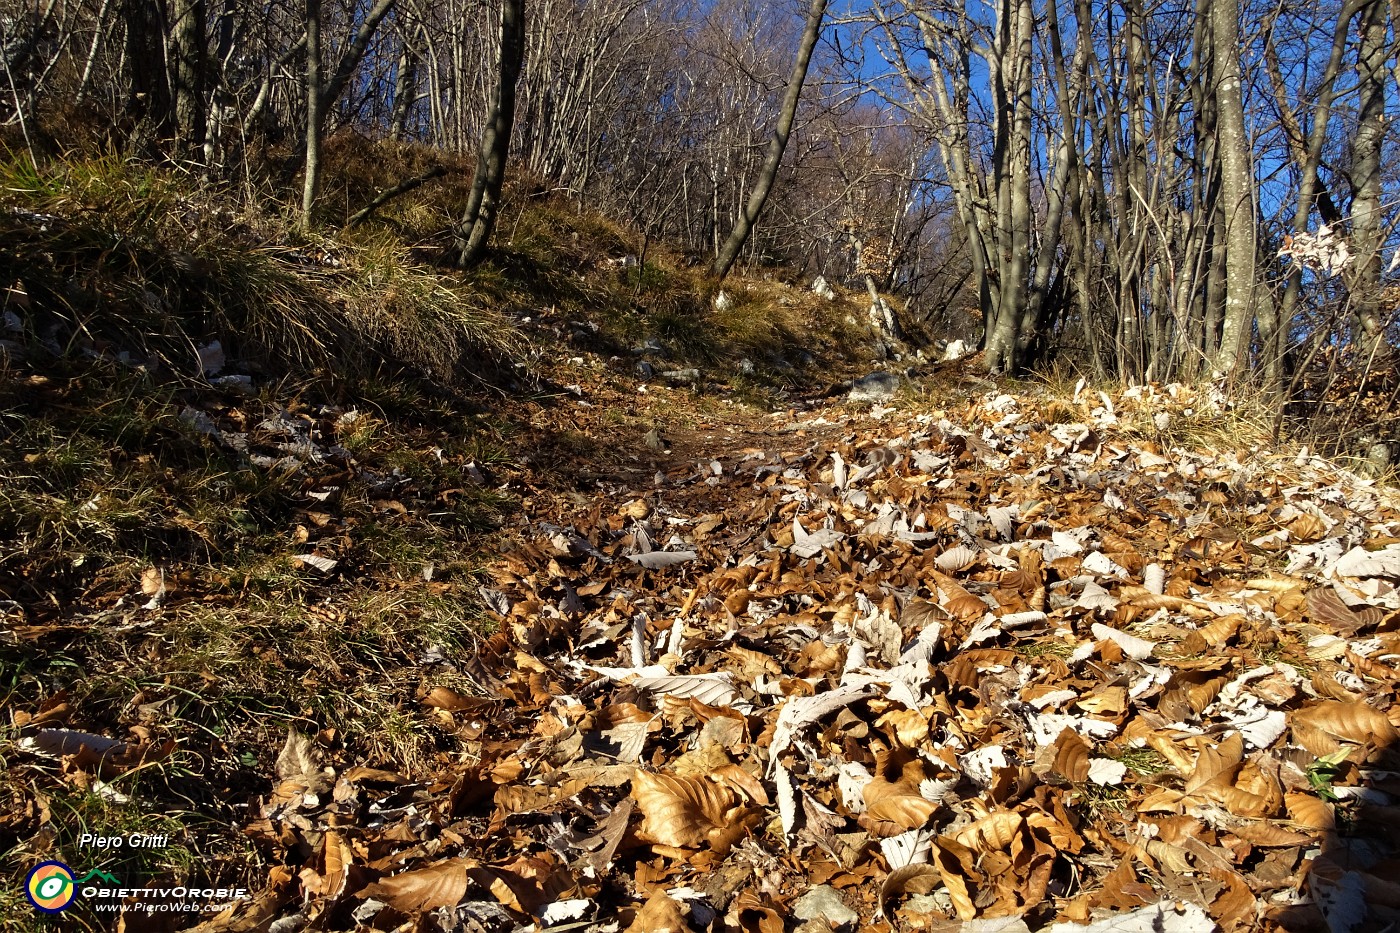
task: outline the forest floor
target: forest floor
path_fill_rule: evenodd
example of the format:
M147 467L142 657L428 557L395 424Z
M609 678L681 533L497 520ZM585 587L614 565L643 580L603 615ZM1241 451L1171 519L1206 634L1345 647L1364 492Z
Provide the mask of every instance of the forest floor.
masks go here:
M464 471L510 504L469 568L426 554L417 576L391 582L341 566L342 543L366 522L409 523L457 496L403 470L376 473L364 439L360 461L309 458L294 468L302 567L262 592L213 594L158 570L88 595L81 612L32 609L6 632L34 684L55 679L55 656L77 673L68 688L12 707L4 826L12 852L102 871L131 887L174 881L248 890L211 917L157 912L157 891L125 897L121 928L463 930L1027 930L1372 929L1394 921L1400 664L1400 505L1394 492L1304 453L1201 445L1231 429L1229 410L1184 388L1059 392L1032 385L997 386L953 364L871 406L829 399L768 413L725 396L592 372L560 396L527 406L530 457L479 457ZM251 399L206 406L207 433L250 424ZM347 412L325 409L299 416L345 441ZM93 848L102 835L157 838L143 850ZM450 607L480 600L485 619L454 616ZM355 482L363 483L369 510L350 507Z
M1400 920L1400 704L1400 494L1299 448L1274 445L1249 408L1182 385L1111 389L985 378L969 362L925 365L886 397L853 403L840 386L866 367L851 350L859 301L818 302L808 289L760 279L728 284L737 303L721 312L680 262L617 264L628 244L598 220L552 203L519 208L508 251L459 287L389 240L273 248L172 188L164 214L149 205L156 182L101 165L84 180L10 179L6 235L0 475L0 927L50 930L33 896L83 930L682 931L884 930L1017 931L1385 930ZM170 310L224 295L213 324L284 350L405 354L420 373L449 373L476 340L515 362L467 393L371 372L330 384L243 365L193 331L128 351L122 341L190 323ZM186 256L190 226L221 224ZM174 362L197 351L197 373L176 376ZM327 331L347 319L369 337Z

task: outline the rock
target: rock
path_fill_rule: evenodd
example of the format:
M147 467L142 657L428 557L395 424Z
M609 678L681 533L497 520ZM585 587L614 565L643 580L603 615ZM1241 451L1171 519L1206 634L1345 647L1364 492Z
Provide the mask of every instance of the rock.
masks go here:
M251 395L253 391L253 381L251 376L244 374L231 374L210 379L211 385Z
M809 367L815 364L816 360L813 354L805 350L804 350L799 353L798 360L800 364L805 367Z
M827 301L832 301L836 298L836 294L834 290L824 277L819 275L813 281L810 287L813 293Z
M662 357L666 356L667 351L665 346L657 338L649 337L638 346L633 348L632 354L640 356L652 355Z
M823 920L830 924L833 930L855 925L858 921L860 916L845 903L836 889L828 885L819 885L813 887L793 904L793 916L799 920L808 921Z
M198 359L202 373L206 377L218 375L226 364L226 356L220 340L214 340L207 345L197 348Z
M692 368L680 369L661 372L662 379L672 385L693 385L699 381L700 373L698 369Z
M640 360L635 365L635 371L638 376L644 379L649 379L654 377L655 373L655 367L649 362L645 360Z
M754 363L749 358L744 358L739 361L737 369L741 375L750 375L754 374L756 368Z
M903 340L903 334L893 309L884 298L876 298L868 308L868 316L870 324L877 333L897 341Z
M848 400L852 402L879 402L886 401L892 398L899 385L900 379L898 375L886 372L873 372L855 381L853 386L848 395Z
M949 362L958 360L967 355L967 348L963 340L955 340L948 344L942 357L942 362Z
M716 311L723 312L731 309L734 305L732 297L726 292L722 290L714 297L713 306Z

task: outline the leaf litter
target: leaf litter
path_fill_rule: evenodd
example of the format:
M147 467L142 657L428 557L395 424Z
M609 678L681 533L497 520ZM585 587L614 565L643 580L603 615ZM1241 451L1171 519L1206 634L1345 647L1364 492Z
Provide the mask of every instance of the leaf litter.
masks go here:
M411 775L332 758L326 737L289 732L270 791L244 829L274 865L260 894L203 923L203 931L279 928L459 930L750 930L1174 931L1255 928L1366 930L1400 921L1400 890L1394 882L1399 833L1400 507L1392 494L1313 457L1184 450L1122 428L1130 412L1178 412L1210 402L1171 386L1133 389L1065 412L1051 403L993 393L950 409L829 410L803 421L778 416L744 448L678 449L655 478L606 478L588 499L540 485L482 590L498 626L475 658L459 660L480 691L423 690L420 713L456 739L431 767ZM30 749L91 771L133 765L159 750L108 746L91 736L40 727Z

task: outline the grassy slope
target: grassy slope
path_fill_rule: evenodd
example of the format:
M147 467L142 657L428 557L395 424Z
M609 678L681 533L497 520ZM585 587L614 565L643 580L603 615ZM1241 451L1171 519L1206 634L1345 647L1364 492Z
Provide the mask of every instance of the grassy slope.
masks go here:
M513 197L506 205L497 257L464 277L433 267L461 180L388 205L379 224L327 239L299 240L276 215L234 207L230 193L193 190L180 177L110 161L30 168L13 161L0 170L0 263L6 320L0 375L0 612L0 765L8 774L0 805L0 918L32 917L19 890L23 867L51 857L127 879L233 884L267 876L256 851L238 831L249 802L265 794L287 727L319 733L347 759L415 774L455 752L454 739L423 717L415 697L438 683L475 693L470 659L482 635L474 574L500 516L520 505L512 480L528 474L581 489L655 438L748 402L770 402L857 359L862 334L845 320L855 305L821 303L802 290L763 280L729 282L730 309L710 311L713 289L678 257L652 249L641 267L610 263L641 249L632 235L557 198ZM72 770L21 748L39 727L66 727L167 751L122 774ZM327 200L362 198L418 155L348 147ZM633 348L651 341L655 369L700 367L709 392L638 395ZM94 854L77 847L79 833L172 833L168 849ZM216 337L250 386L213 385L200 374L197 349ZM296 559L307 554L337 561L328 573Z

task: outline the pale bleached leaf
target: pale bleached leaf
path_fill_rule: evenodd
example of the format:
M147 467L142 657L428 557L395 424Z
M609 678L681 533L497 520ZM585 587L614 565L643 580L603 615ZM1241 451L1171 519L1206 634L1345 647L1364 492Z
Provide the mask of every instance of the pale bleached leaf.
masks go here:
M324 573L328 573L334 570L338 564L337 560L320 555L312 554L304 554L295 556L295 560L306 566Z
M959 545L945 551L936 557L934 561L936 567L947 574L963 570L975 564L980 556L978 551L964 545Z
M1354 547L1339 558L1332 569L1336 575L1350 577L1389 577L1400 578L1400 544L1390 544L1381 550L1369 551L1363 547Z
M709 706L730 707L738 701L739 696L730 672L708 674L651 676L641 677L631 683L635 688L657 695L667 695L685 699L693 698Z
M791 697L784 704L778 716L770 750L770 762L776 764L778 758L792 743L798 732L828 715L874 695L877 691L871 683L841 685L832 690L809 697Z
M1217 928L1201 907L1186 901L1165 901L1128 912L1115 914L1089 924L1061 923L1044 928L1047 933L1209 933Z
M647 569L662 569L691 561L697 557L696 552L687 550L681 551L654 551L642 554L628 555L628 559Z
M1108 786L1121 784L1126 776L1127 770L1126 766L1115 760L1103 758L1091 758L1089 762L1088 779L1091 783Z
M1111 641L1118 645L1126 656L1135 660L1144 660L1151 656L1156 647L1156 643L1140 638L1099 623L1094 623L1091 628L1092 633L1096 639Z

